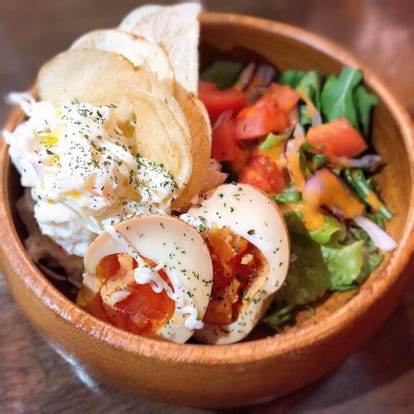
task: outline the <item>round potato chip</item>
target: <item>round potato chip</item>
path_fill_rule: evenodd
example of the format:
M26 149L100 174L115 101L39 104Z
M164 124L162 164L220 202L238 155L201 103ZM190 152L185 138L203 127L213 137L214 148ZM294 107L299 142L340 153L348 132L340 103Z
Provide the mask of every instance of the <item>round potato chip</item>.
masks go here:
M157 12L161 11L164 7L160 5L147 4L149 5L140 6L133 10L126 16L124 18L121 23L122 30L131 31L139 20L144 16Z
M111 105L119 103L127 93L131 85L136 85L145 90L149 90L151 86L151 80L146 66L135 67L128 59L116 53L94 49L72 49L59 54L40 68L38 77L39 99L48 101L57 106L69 101L76 99L81 102L89 103L96 106L105 105Z
M191 143L191 137L188 128L185 124L180 124L177 120L174 113L169 104L168 100L162 100L150 93L143 90L132 90L127 97L135 112L136 121L135 132L137 151L143 156L161 165L171 173L177 182L178 189L182 191L190 179L192 173L193 165Z
M168 56L175 75L176 82L190 92L196 93L198 86L198 56L199 26L198 15L201 10L201 5L194 3L185 3L165 7L149 6L134 10L124 18L119 27L122 30L141 36L151 41L159 43L164 49Z
M193 170L189 181L182 194L174 201L172 206L174 210L182 210L191 205L191 201L195 196L199 195L206 181L210 163L211 147L211 126L207 112L202 102L192 93L178 93L177 98L187 120L192 140L192 150Z
M190 178L184 190L181 194L174 202L172 206L174 210L181 211L190 206L194 196L199 195L206 181L210 162L211 148L211 126L208 115L204 105L194 94L187 91L179 84L176 85L175 96L172 96L160 83L154 76L151 76L151 93L154 97L158 98L160 102L168 104L173 115L178 123L191 136L191 146L193 170Z
M136 138L136 150L143 156L156 163L161 164L172 174L178 185L178 194L183 190L191 177L192 167L191 137L186 119L174 97L165 89L155 75L149 71L146 65L137 68L127 59L116 53L94 49L73 49L59 55L46 64L40 71L38 81L40 99L49 101L57 106L74 99L94 105L117 105L117 120L121 123L125 123L132 118L136 123L134 134Z
M173 93L175 85L174 76L169 60L165 52L158 44L124 31L113 29L98 30L87 33L75 41L70 48L75 49L97 49L120 54L132 62L134 66L138 67L146 64L151 72L153 72L167 90Z

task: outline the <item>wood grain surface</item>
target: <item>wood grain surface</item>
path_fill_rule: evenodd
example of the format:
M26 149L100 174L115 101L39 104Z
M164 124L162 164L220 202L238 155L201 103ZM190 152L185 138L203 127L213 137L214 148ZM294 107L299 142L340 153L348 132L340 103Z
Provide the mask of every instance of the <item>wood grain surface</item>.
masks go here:
M162 412L183 413L212 413L216 411L195 409L152 402L122 393L91 381L80 368L76 368L53 350L31 327L11 297L3 278L0 276L0 356L1 360L0 381L0 413L61 413L84 412L119 413L135 412L144 413ZM204 5L208 10L244 13L294 24L325 36L349 48L383 77L414 115L414 80L412 73L414 30L412 26L414 3L408 0L348 1L240 1L205 1ZM414 301L414 280L412 279L395 313L368 345L350 357L336 372L313 385L280 400L258 406L224 412L267 413L346 413L405 413L414 412ZM0 0L0 93L3 97L8 91L25 89L31 84L40 64L55 53L65 48L78 36L88 30L116 25L127 12L143 2L138 1L94 0L25 1ZM0 121L3 125L8 109L2 100L0 104ZM407 272L414 273L414 263L412 259Z

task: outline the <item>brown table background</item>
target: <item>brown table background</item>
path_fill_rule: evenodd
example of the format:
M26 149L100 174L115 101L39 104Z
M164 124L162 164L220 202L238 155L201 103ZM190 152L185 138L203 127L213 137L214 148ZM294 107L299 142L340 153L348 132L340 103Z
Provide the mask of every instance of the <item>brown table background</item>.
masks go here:
M204 414L217 412L169 405L145 400L93 383L52 350L48 344L33 330L11 297L3 277L0 273L0 413L125 413L129 412L148 413L166 412L188 414ZM205 9L212 11L225 11L258 16L293 24L322 35L347 47L382 76L414 116L414 2L410 0L308 0L241 0L237 1L212 0L203 2ZM362 349L351 356L333 374L304 389L277 401L259 406L225 411L263 414L268 413L405 413L414 412L414 277L410 282L398 308L376 336ZM40 65L54 54L66 48L76 37L92 29L115 26L128 11L145 2L134 0L0 0L0 124L4 123L8 110L3 98L8 91L25 89L30 86ZM406 270L414 274L414 259ZM158 1L158 3L175 3L172 1Z

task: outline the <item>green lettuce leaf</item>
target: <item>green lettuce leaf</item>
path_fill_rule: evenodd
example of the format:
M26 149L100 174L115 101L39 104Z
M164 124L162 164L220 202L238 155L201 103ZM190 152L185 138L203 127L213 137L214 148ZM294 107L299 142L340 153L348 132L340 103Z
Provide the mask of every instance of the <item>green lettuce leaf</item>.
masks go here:
M290 190L288 189L272 196L275 201L279 202L284 204L297 203L302 200L302 196L300 192L296 190Z
M326 292L330 285L330 279L328 269L324 262L319 244L312 240L300 218L295 212L289 211L285 213L285 219L288 227L291 244L291 254L293 259L290 264L287 276L284 284L281 288L276 297L276 301L281 301L288 305L300 305L308 303L319 298Z
M322 84L323 76L322 72L314 70L308 72L302 77L300 81L296 87L297 90L303 93L310 98L313 103L318 110L320 107L320 97Z
M286 135L282 134L276 135L278 134L269 133L264 140L259 146L260 149L267 151L271 149L281 142L285 140L286 139Z
M295 89L305 75L306 74L305 72L291 69L287 70L281 74L278 80L279 83L284 85L288 85Z
M361 240L345 246L338 243L333 243L330 245L321 246L323 257L331 275L331 289L334 289L336 285L347 285L351 284L357 279L360 274L364 264L364 256L363 252L364 246L364 242Z
M359 85L356 89L354 93L354 100L359 120L360 128L365 138L368 138L370 131L370 120L371 112L372 108L378 104L378 100L376 96L367 92L363 85Z
M355 283L360 284L364 281L373 270L382 261L382 256L374 252L371 252L367 244L364 240L359 240L347 245L342 245L336 242L326 245L321 245L322 254L329 271L331 279L330 290L344 290L343 287L346 286L354 287Z
M365 261L361 273L358 277L357 282L362 283L376 267L380 264L384 257L383 255L378 253L378 249L369 236L366 231L358 227L353 226L349 226L348 230L349 236L357 240L364 240L364 255Z
M315 241L320 244L326 244L330 242L334 239L338 240L344 236L346 231L345 226L333 217L325 215L324 218L324 225L320 228L316 230L313 230L309 232L311 238Z
M283 73L279 79L280 83L288 85L305 95L311 100L316 108L320 110L320 98L323 76L322 72L314 70L314 71L305 72L292 70L288 70ZM302 103L299 108L300 114L300 124L305 130L312 122L309 116L306 104Z
M330 122L338 118L345 117L358 130L359 126L357 111L354 102L353 94L355 89L360 83L362 79L362 71L348 67L344 67L339 76L333 75L329 76L323 87L321 95L321 111L326 120Z

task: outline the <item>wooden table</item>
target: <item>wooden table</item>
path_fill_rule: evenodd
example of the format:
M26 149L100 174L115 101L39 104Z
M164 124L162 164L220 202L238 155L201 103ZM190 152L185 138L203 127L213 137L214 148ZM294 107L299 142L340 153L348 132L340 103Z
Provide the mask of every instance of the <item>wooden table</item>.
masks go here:
M67 413L80 412L119 413L131 412L212 413L216 411L174 406L148 401L93 383L52 350L49 346L31 327L9 294L4 279L0 277L0 413ZM414 2L407 0L352 0L330 1L314 0L234 1L212 0L203 2L207 10L228 11L259 16L296 25L325 36L347 47L373 68L384 78L414 116L414 25ZM398 308L376 336L362 349L351 356L335 373L304 389L280 400L260 406L225 411L239 413L301 413L403 413L414 412L414 281L412 278ZM0 96L12 90L23 90L31 84L38 68L45 60L68 46L77 36L91 29L115 26L127 12L143 2L135 0L64 0L48 1L0 0ZM0 124L4 123L8 111L3 99L0 103ZM414 260L406 271L414 273Z

